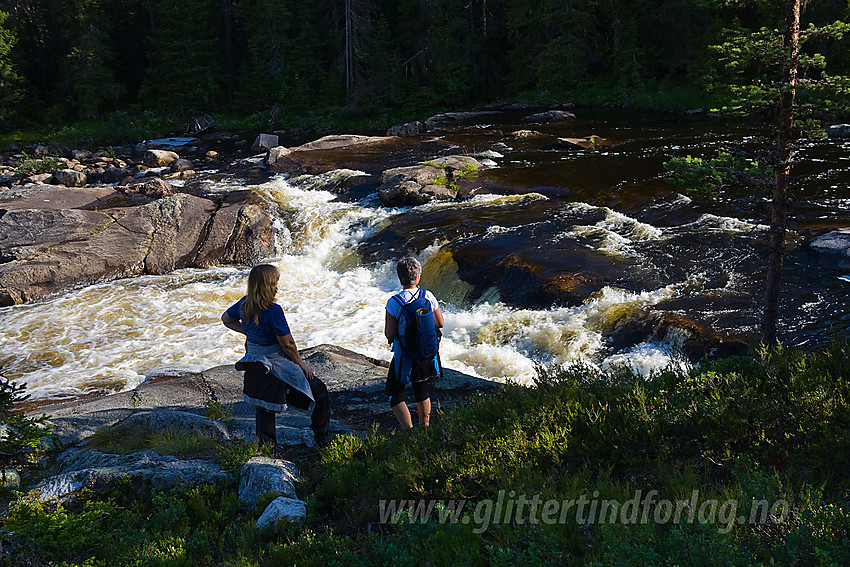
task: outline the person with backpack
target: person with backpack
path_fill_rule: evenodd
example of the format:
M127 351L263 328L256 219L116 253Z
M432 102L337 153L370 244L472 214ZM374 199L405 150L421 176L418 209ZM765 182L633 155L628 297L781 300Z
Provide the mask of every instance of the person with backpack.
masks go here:
M253 267L248 277L247 294L224 312L221 318L224 326L246 336L246 353L236 364L236 369L244 371L243 401L255 407L256 431L260 444L273 445L274 453L278 453L276 433L275 414L291 406L311 414L312 428L317 445L324 445L328 439L330 420L330 404L326 386L301 358L282 309L275 301L280 272L274 265L264 264Z
M393 350L393 357L387 376L386 391L393 414L404 428L413 428L412 418L402 395L407 384L411 384L417 405L418 421L421 426L429 426L431 406L428 384L442 373L438 353L440 331L445 322L437 300L431 292L418 287L421 275L421 265L414 257L405 257L397 264L397 273L403 289L387 300L384 333Z

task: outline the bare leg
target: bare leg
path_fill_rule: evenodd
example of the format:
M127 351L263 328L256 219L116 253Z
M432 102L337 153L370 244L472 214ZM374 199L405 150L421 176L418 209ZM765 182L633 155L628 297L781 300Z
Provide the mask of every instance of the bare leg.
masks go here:
M430 398L427 398L421 402L417 402L418 420L419 424L423 426L429 426L430 422L430 418L431 404Z
M406 402L402 401L391 408L394 415L399 422L403 428L413 428L412 419L409 410L407 406Z

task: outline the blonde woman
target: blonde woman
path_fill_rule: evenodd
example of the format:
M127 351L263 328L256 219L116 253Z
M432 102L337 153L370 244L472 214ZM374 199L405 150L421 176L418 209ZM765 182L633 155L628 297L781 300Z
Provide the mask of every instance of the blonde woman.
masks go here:
M261 444L271 444L277 449L275 414L286 409L287 405L311 413L312 427L318 445L324 444L327 439L330 416L329 400L325 384L315 376L312 370L301 358L282 309L276 302L277 286L281 274L275 266L265 264L254 267L249 274L246 295L225 311L221 318L225 326L246 336L246 354L236 364L236 369L244 371L243 400L256 408L256 433Z

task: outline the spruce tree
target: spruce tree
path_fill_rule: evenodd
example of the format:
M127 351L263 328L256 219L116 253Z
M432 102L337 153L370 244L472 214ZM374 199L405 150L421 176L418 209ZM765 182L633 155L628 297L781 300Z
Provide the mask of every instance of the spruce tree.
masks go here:
M9 14L0 10L0 124L6 124L13 118L16 106L23 97L22 82L12 62L11 55L16 42L16 36L13 30L7 27Z
M38 418L27 417L22 410L14 409L15 405L27 400L29 396L24 394L25 386L11 381L0 375L0 474L4 473L5 469L29 465L31 455L40 446L41 438L49 433L49 427L44 426L48 416L43 415Z

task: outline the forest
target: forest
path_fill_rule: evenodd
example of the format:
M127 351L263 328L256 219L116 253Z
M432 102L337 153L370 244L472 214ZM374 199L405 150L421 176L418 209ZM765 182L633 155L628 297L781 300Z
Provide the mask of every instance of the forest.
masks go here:
M135 117L147 111L179 118L202 114L257 115L272 124L285 116L327 112L352 116L409 115L434 109L460 109L501 101L607 103L623 107L685 108L717 103L742 73L749 81L770 80L777 69L755 69L727 64L735 55L729 46L762 30L782 30L783 12L780 0L392 0L0 0L0 133L31 125L56 125L121 112ZM849 41L833 36L806 44L811 61L826 61L829 76L850 75ZM803 28L850 19L850 4L845 0L820 0L805 5Z

